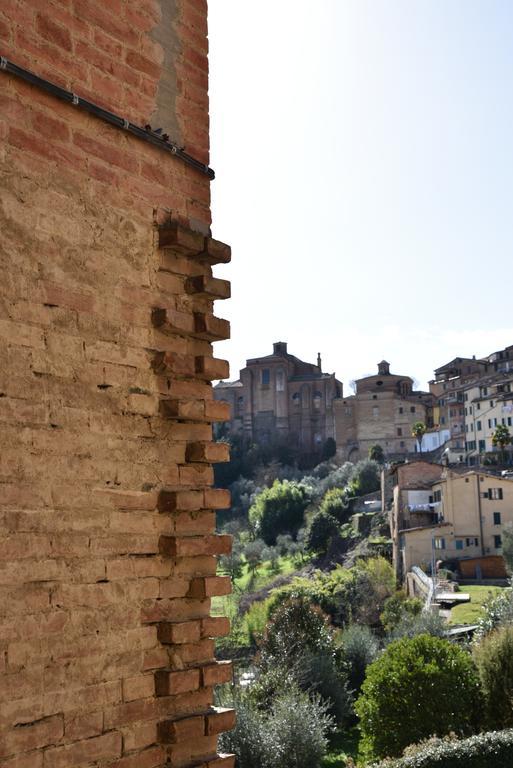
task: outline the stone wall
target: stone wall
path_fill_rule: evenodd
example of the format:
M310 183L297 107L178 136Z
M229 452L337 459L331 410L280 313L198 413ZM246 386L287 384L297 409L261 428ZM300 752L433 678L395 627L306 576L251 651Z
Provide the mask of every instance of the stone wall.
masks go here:
M216 734L233 725L233 712L213 708L213 686L230 678L229 666L214 662L214 638L229 631L227 619L210 617L211 596L228 592L231 584L216 575L216 555L229 550L230 540L215 535L215 509L229 504L227 492L212 489L212 461L226 460L225 451L212 443L212 422L228 418L222 404L213 402L211 379L227 375L227 363L213 359L212 341L229 335L229 325L213 316L213 299L229 296L229 284L212 278L212 264L230 259L229 248L210 238L209 178L168 154L3 72L0 76L0 401L0 768L37 768L201 766L233 766L232 756L217 756ZM169 121L163 128L178 133L186 150L203 162L208 162L207 38L206 3L199 0L164 1L146 0L4 0L0 7L0 55L143 126L158 116ZM162 19L173 26L162 33Z

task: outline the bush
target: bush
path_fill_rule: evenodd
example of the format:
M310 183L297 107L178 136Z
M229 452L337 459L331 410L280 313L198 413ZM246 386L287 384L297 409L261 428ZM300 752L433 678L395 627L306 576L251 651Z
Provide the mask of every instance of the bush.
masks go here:
M451 739L432 739L407 750L407 756L396 760L387 760L368 768L511 768L512 764L513 744L513 730L506 730L483 733L463 740Z
M321 554L325 554L329 548L332 538L338 534L339 530L339 526L336 519L331 515L322 511L318 511L312 518L307 534L306 541L306 546L309 551Z
M484 616L479 620L477 629L474 635L474 641L478 643L490 632L498 627L513 623L513 589L509 588L504 590L486 602L484 606Z
M387 640L388 643L403 638L412 638L421 635L428 635L441 638L445 636L447 627L444 621L437 612L425 611L418 614L408 612L404 613L396 626L388 633Z
M278 534L287 534L296 535L303 522L304 513L309 501L307 494L304 489L294 482L285 481L281 482L277 480L271 487L264 490L257 496L249 512L249 518L257 535L261 537L269 545L275 545Z
M499 728L513 728L513 627L504 627L488 635L475 650L474 654L485 698L487 720L490 727Z
M365 678L366 669L376 658L379 652L379 642L368 626L353 624L342 631L339 640L348 672L348 684L351 691L358 694Z
M345 490L340 488L333 488L326 492L321 502L319 511L334 518L341 524L348 522L351 512L350 504Z
M332 728L332 722L326 711L325 705L315 696L311 697L291 685L279 695L268 710L259 709L251 696L251 689L243 693L232 691L232 697L228 703L237 709L237 722L234 730L222 734L219 739L221 751L235 753L237 768L318 768L327 748L328 741L327 735Z
M444 640L423 634L412 639L403 639L392 643L378 659L369 666L360 697L356 703L355 708L360 718L363 751L369 759L400 755L404 747L433 735L443 736L452 732L462 735L470 734L478 728L482 711L482 697L477 672L468 653Z
M417 616L421 613L423 604L421 600L417 598L406 598L405 592L398 592L385 600L384 608L380 618L383 627L386 632L392 632L406 615L413 616Z
M374 444L369 448L368 453L368 459L375 461L380 464L384 464L385 460L385 456L383 448L378 444Z

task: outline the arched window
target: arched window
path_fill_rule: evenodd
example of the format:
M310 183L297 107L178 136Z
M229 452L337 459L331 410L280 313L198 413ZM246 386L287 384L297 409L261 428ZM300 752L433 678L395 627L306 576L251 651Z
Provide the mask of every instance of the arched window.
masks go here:
M319 391L315 391L313 397L313 407L316 409L320 409L321 405L322 397L322 393Z
M301 396L299 392L297 392L292 395L292 399L293 405L298 408L301 404Z
M281 392L285 390L285 379L284 372L282 368L278 368L276 372L276 391L277 391Z

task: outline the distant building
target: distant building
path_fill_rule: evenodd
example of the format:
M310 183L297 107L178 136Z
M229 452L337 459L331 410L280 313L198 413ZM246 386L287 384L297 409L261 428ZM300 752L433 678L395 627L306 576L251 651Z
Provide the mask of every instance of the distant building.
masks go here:
M458 472L425 462L414 462L395 469L395 483L391 513L391 528L394 545L394 561L399 578L403 578L414 565L428 568L433 560L439 560L468 578L497 578L506 576L502 552L502 536L504 527L513 523L513 480L483 471Z
M376 444L380 445L388 458L404 457L417 452L416 439L412 437L411 430L413 424L419 421L424 422L429 428L432 424L431 408L433 399L429 392L413 390L413 380L410 376L391 374L388 361L383 361L378 364L378 373L355 381L355 395L343 398L335 402L335 416L337 452L341 459L352 461L367 457L369 448Z
M483 454L502 451L493 445L492 439L497 426L502 425L507 427L513 437L513 366L511 372L496 373L482 378L465 388L464 392L465 412L465 438L466 460L469 465L479 464ZM504 452L504 456L511 456L513 446L509 445Z
M322 372L321 356L317 360L317 364L307 363L288 353L286 342L278 342L273 345L273 353L264 357L248 359L245 368L240 371L240 379L233 382L219 382L214 389L214 398L231 404L231 420L221 425L221 429L231 434L240 434L259 445L286 444L305 458L319 458L327 438L335 438L334 411L334 402L343 395L343 384L332 374Z

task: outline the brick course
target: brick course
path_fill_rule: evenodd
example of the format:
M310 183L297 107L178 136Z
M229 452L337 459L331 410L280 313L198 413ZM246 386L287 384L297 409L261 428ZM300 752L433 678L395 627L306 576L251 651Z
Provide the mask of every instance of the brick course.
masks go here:
M229 678L229 668L214 665L214 638L230 631L226 619L210 619L210 596L228 591L229 584L215 576L216 555L230 550L228 538L215 536L215 510L229 504L229 494L212 488L211 462L227 460L226 448L212 443L212 422L226 418L223 406L212 399L211 378L226 373L226 362L214 359L211 342L229 336L229 324L213 315L213 300L229 296L229 284L212 276L213 265L230 261L230 248L210 237L209 178L171 156L3 72L0 76L0 259L3 277L0 287L0 425L3 447L0 462L0 675L3 689L0 722L0 768L76 768L94 763L99 768L155 768L190 765L231 768L233 757L216 755L216 732L233 724L231 715L213 710L213 685ZM0 8L0 55L141 125L153 121L166 56L153 32L163 19L159 0L4 0ZM207 33L206 3L178 0L172 30L177 95L171 106L185 151L208 163ZM200 739L192 739L183 719L201 722Z

